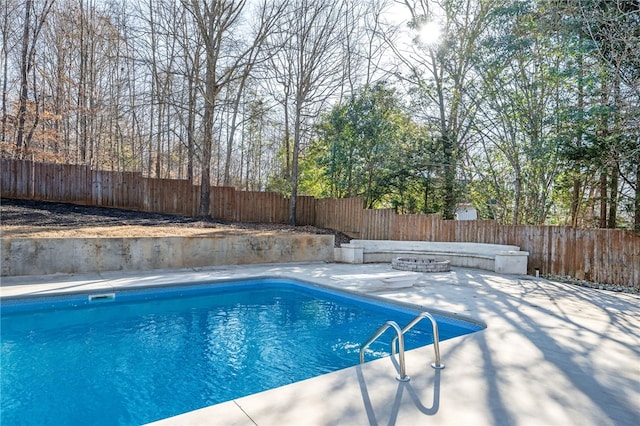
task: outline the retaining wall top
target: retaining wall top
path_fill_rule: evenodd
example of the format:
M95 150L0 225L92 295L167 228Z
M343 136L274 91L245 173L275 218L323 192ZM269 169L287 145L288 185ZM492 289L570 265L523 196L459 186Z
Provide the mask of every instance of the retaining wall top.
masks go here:
M352 240L348 245L342 244L343 247L350 247L363 248L365 252L386 251L422 251L446 253L490 254L494 255L499 252L510 251L518 252L520 249L518 246L510 245L458 242L433 242L429 241L367 240Z

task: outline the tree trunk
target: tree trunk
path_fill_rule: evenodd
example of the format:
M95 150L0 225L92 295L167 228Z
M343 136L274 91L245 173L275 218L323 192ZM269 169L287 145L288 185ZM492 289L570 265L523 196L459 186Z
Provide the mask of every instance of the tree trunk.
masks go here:
M444 203L443 210L443 219L448 220L452 220L455 218L456 204L457 199L455 190L456 166L456 160L454 156L453 142L447 133L443 138L444 168L444 195L443 199Z
M578 110L578 121L576 131L576 146L579 150L582 146L584 111L585 104L584 87L584 66L582 53L578 51L578 102L577 106ZM580 211L582 192L582 182L580 176L579 164L575 166L579 169L574 172L571 208L571 226L576 228L578 224L578 219ZM580 42L580 49L582 45Z
M635 198L634 207L635 211L634 216L634 227L636 231L640 232L640 150L638 150L637 160L635 166L636 170L635 189Z
M289 224L295 226L296 224L297 199L298 185L298 166L302 125L301 121L302 117L301 106L302 101L298 100L296 103L296 116L294 132L294 140L291 167L291 181L292 187L289 211Z
M204 218L210 216L210 199L211 179L210 174L212 153L213 123L215 103L217 95L215 83L215 73L214 64L208 61L206 73L205 106L203 116L204 128L202 148L201 177L201 190L200 197L199 216Z
M609 181L609 207L608 220L607 227L612 229L616 228L617 224L617 217L618 195L618 191L619 177L617 165L615 162L611 167L611 173Z
M0 142L4 142L6 138L7 102L7 93L8 63L9 51L8 44L9 30L8 7L5 7L2 19L2 63L3 67L2 74L2 109L0 113L1 117Z
M607 193L608 187L607 183L608 181L606 172L603 170L600 177L600 209L599 228L607 228Z
M18 116L18 122L16 146L20 156L22 158L27 147L24 144L24 134L27 108L28 86L28 72L29 70L28 57L30 34L30 25L31 19L30 15L32 7L32 0L26 0L25 7L25 18L23 32L20 69L21 81Z

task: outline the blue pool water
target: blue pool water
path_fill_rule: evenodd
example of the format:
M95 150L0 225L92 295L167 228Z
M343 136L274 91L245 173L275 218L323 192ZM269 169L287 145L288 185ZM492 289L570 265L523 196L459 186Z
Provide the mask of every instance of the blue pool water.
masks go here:
M360 345L387 320L395 320L402 327L419 312L401 306L282 279L257 279L248 281L217 284L178 286L171 288L123 291L90 300L87 294L62 297L3 301L1 315L1 382L0 421L1 425L24 424L120 424L129 425L149 422L358 364ZM441 340L481 330L477 324L437 315ZM410 349L432 343L430 324L425 320L406 335L406 348ZM370 347L367 360L390 354L391 330Z

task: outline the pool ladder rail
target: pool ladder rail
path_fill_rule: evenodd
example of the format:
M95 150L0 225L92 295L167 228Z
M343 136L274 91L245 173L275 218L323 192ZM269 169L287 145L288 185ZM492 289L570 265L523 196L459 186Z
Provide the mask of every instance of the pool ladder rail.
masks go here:
M405 359L404 352L404 334L412 328L423 319L427 319L431 322L432 328L435 357L435 362L430 365L435 369L444 369L445 365L441 363L439 345L439 336L437 323L434 317L429 312L421 312L401 330L396 321L388 321L373 334L362 346L360 352L360 364L364 363L364 351L390 327L394 328L396 335L391 342L392 350L392 356L396 357L396 341L398 345L398 351L400 374L395 378L400 381L409 381L410 377L406 375Z

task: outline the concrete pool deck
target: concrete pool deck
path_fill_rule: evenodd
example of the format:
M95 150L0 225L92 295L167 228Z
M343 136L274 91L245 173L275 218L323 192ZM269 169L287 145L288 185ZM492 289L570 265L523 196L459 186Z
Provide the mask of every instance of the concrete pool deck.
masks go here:
M435 370L429 367L434 358L433 347L429 346L406 352L406 369L411 381L402 383L396 380L396 366L390 357L159 421L158 425L419 425L640 425L640 296L589 289L528 276L502 275L482 270L455 268L450 272L426 274L392 270L389 264L354 265L325 263L229 266L191 269L136 272L106 272L83 275L65 275L2 277L1 297L43 295L61 292L87 292L117 288L263 276L282 276L362 292L467 316L486 323L486 330L442 342L440 348L445 370ZM380 325L372 323L372 332Z

